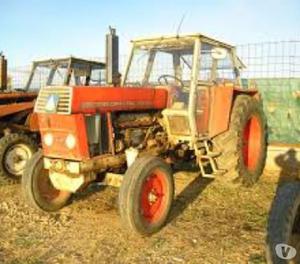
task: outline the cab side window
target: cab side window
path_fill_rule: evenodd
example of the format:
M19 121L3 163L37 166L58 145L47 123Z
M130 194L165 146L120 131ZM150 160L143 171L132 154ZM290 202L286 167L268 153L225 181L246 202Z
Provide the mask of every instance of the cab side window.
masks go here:
M202 81L210 81L212 76L212 74L213 60L211 55L211 51L213 47L212 45L206 43L202 43L201 47L200 62L200 67L199 80Z
M233 68L233 64L229 54L229 52L224 59L219 59L217 62L217 79L228 80L234 80L235 78L235 76Z

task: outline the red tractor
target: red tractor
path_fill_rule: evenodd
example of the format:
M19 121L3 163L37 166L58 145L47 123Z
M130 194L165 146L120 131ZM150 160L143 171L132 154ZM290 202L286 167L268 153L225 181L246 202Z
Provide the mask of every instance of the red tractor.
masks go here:
M156 232L165 224L171 207L174 194L174 183L172 169L172 164L187 161L198 166L203 177L217 177L227 180L238 181L249 186L255 183L263 171L266 155L266 122L258 90L241 88L240 71L243 65L236 55L235 47L200 34L194 35L161 37L133 41L133 46L121 85L100 87L65 86L45 87L40 90L35 107L39 122L43 148L32 157L27 166L22 181L22 186L27 202L34 207L46 211L56 211L67 203L72 194L80 190L89 183L97 179L111 185L120 186L119 203L121 218L126 226L141 234L150 234Z

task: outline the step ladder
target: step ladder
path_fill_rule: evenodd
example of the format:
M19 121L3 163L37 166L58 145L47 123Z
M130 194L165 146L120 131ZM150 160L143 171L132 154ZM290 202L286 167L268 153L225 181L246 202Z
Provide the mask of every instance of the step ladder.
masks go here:
M200 169L202 176L202 177L209 178L215 178L215 176L224 174L227 170L219 169L217 165L216 158L217 157L222 154L220 153L222 152L213 152L210 147L209 144L210 140L206 138L199 140L195 145L195 152ZM212 170L212 173L207 173L205 170L204 166L204 162L206 162L208 161ZM198 144L202 144L201 145L199 149ZM202 149L203 150L204 148L204 153L200 150Z

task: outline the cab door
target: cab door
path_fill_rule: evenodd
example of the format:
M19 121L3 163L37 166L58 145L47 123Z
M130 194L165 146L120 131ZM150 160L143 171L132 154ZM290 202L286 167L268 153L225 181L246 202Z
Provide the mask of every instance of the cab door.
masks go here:
M209 87L208 85L199 85L197 88L197 96L196 115L196 121L198 136L203 135L208 133L209 115L209 97L210 99L209 90L210 92Z

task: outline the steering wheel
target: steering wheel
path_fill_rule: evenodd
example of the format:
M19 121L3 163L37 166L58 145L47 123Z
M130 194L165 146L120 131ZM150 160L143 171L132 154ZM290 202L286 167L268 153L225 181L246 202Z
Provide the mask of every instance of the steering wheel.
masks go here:
M159 76L157 80L160 85L169 85L168 78L171 78L180 83L180 87L183 91L184 89L184 84L182 80L175 76L167 74L165 74L160 76ZM162 79L164 80L164 84L162 83Z

